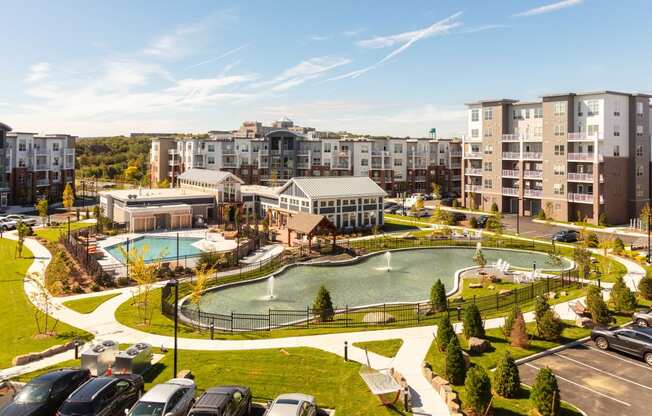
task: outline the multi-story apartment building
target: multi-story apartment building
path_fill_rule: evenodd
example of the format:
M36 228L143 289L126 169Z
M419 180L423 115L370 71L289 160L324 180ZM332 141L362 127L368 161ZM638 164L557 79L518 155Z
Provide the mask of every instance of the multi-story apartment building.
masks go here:
M585 219L595 223L601 220L613 224L626 223L630 217L637 217L643 205L650 200L650 160L651 156L650 135L650 96L645 94L633 94L610 91L544 95L538 102L521 102L509 99L485 100L468 104L468 130L463 142L463 201L466 206L473 205L487 211L495 203L501 212L535 216L542 209L547 216L557 220L570 221Z
M8 126L6 124L0 123L0 172L6 172L5 162L6 164L6 159L7 141L6 136L12 129ZM4 210L8 204L9 196L9 187L7 178L7 174L0 174L0 210Z
M7 204L30 204L43 197L47 198L51 201L60 201L65 186L69 182L74 188L75 168L75 136L59 134L39 136L34 133L14 132L7 132L8 129L4 129L4 145L0 151L4 153L3 161L5 174L3 180L7 185Z
M230 135L218 131L209 138L166 139L162 138L153 140L150 154L151 178L153 183L166 179L174 183L180 173L190 168L200 168L229 171L242 179L248 184L281 185L292 177L333 176L368 176L390 194L401 192L430 192L432 183L439 183L445 191L459 191L461 171L461 141L426 138L376 138L343 136L315 132L313 128L297 127L289 119L284 119L267 128L258 122L245 122L239 130Z

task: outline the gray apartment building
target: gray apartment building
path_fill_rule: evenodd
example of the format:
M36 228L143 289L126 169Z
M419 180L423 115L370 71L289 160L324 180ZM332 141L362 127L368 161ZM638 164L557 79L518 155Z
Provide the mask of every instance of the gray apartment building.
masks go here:
M501 212L533 216L543 209L548 217L563 221L587 220L594 223L602 221L612 224L624 224L629 218L638 217L640 210L650 199L651 122L650 117L650 95L609 91L545 94L540 101L526 102L510 99L493 99L468 103L467 120L468 131L463 140L462 185L464 205L487 210L495 203Z

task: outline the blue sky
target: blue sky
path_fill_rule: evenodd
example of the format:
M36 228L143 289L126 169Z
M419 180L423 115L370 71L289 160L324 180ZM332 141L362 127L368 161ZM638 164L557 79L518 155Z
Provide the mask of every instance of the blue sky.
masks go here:
M464 133L464 103L475 99L503 97L531 99L548 92L601 89L652 92L652 25L652 3L648 0L611 0L377 1L155 1L4 1L0 37L3 63L0 67L0 120L21 131L64 132L83 136L123 134L135 131L203 132L213 129L236 129L243 120L273 121L287 115L297 123L322 129L402 136L423 136L434 126L442 136Z

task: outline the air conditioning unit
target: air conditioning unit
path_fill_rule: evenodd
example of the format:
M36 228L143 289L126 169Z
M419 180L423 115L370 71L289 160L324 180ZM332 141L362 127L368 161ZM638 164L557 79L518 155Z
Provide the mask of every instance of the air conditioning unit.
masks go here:
M81 367L89 370L92 376L100 376L106 373L109 368L114 364L115 358L119 348L117 343L113 341L102 341L91 344L88 349L82 352L81 357Z
M119 353L115 358L115 362L113 366L113 372L116 374L143 374L151 365L152 357L153 355L151 345L144 343L138 343Z

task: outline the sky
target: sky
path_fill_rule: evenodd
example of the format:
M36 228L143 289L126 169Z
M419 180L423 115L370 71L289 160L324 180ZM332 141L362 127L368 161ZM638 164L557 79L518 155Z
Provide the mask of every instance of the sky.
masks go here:
M0 121L19 131L96 136L126 134L133 132L200 132L237 129L243 120L257 120L267 124L286 116L299 125L325 130L405 137L426 136L430 128L436 128L441 138L465 133L465 102L488 98L511 98L531 100L550 92L600 90L652 92L652 0L526 0L298 1L85 1L59 1L1 0L0 49L4 55L0 67Z

